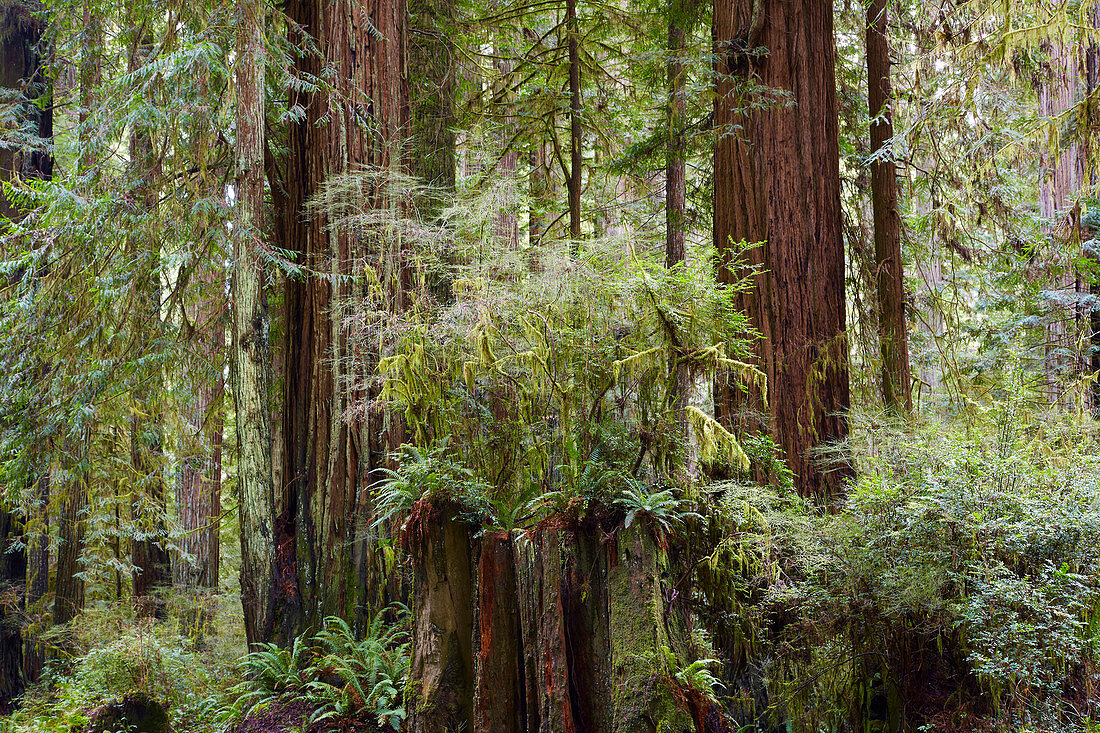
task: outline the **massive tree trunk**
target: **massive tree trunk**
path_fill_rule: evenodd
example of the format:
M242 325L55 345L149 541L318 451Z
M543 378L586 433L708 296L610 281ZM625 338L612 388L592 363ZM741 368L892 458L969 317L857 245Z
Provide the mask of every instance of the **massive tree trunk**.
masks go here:
M455 521L452 507L435 507L423 500L415 506L403 540L416 564L415 617L409 705L412 732L464 730L527 733L651 733L656 730L678 733L716 731L719 716L708 701L672 682L669 654L685 664L695 660L687 624L672 619L670 563L663 544L642 519L629 529L613 522L577 524L561 517L524 532L484 532L478 541L470 541L477 528Z
M233 232L233 246L231 384L235 404L241 552L241 595L247 640L250 646L271 639L274 619L274 505L271 464L271 435L269 405L271 367L270 322L262 285L263 266L259 250L262 234L264 183L264 139L265 120L264 97L265 59L262 33L266 4L263 0L250 0L239 4L236 75L237 113L237 196Z
M848 468L823 468L811 453L816 446L846 438L849 395L845 325L844 253L841 232L837 103L835 85L832 4L826 0L737 0L714 3L713 26L716 59L714 241L725 259L718 278L733 283L755 266L751 288L740 296L741 305L763 338L757 343L756 360L767 375L772 432L782 448L800 493L831 504L841 496ZM765 110L741 107L740 90L762 86L789 94L786 99L772 99ZM716 412L730 424L738 408L737 387L727 384L718 389ZM754 395L747 407L763 409L762 395ZM750 244L739 259L740 241Z
M891 67L888 37L887 0L873 0L867 10L866 44L868 79L868 106L871 118L870 129L870 148L872 156L878 156L871 164L871 179L880 345L882 362L882 398L887 410L908 413L912 408L910 371L901 243L901 219L898 211L896 169L890 152L884 150L893 136Z
M322 76L323 69L332 67L333 90L290 100L306 108L306 118L290 127L284 215L288 243L310 275L288 280L286 300L285 400L283 418L285 445L285 512L280 521L280 546L297 548L295 553L279 553L287 573L297 575L297 584L282 602L281 634L286 638L317 626L328 614L361 621L390 601L395 591L387 585L384 555L369 528L371 475L404 440L398 416L371 411L367 418L348 420L349 409L373 401L377 387L363 388L379 354L352 353L344 320L348 304L366 293L344 276L362 272L368 262L388 289L384 308L397 313L405 307L410 287L410 270L400 237L358 232L338 223L341 211L322 205L308 217L303 208L334 177L368 166L382 176L381 185L368 184L356 205L367 210L397 207L384 173L402 171L401 141L408 130L408 89L405 71L405 1L377 0L362 4L339 0L294 0L286 6L288 16L322 54L304 54L297 60L301 72ZM291 41L305 45L293 29Z
M472 642L474 622L471 577L470 529L452 516L450 506L435 506L423 500L415 504L413 516L408 522L404 542L412 557L414 566L413 647L410 675L414 681L413 692L406 704L410 714L409 730L413 733L440 733L468 729L473 718L474 673Z

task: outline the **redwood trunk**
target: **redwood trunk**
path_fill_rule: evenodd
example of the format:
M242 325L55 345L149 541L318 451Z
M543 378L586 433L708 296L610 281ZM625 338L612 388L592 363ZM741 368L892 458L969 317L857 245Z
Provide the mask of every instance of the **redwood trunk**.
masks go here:
M361 620L393 598L376 538L369 533L371 470L387 464L387 452L396 450L404 438L397 416L372 411L368 417L349 420L350 408L370 402L375 396L360 368L373 369L379 353L353 354L344 318L346 306L366 293L343 275L361 274L365 262L373 267L389 290L385 309L401 311L408 297L410 269L399 237L381 238L330 226L336 213L323 207L308 217L302 207L332 178L367 165L396 172L402 170L401 141L408 128L408 89L405 71L405 3L401 0L372 0L366 3L320 0L294 0L286 5L288 17L309 35L323 57L308 52L297 59L299 72L321 76L325 67L333 68L334 94L295 95L290 102L304 106L307 118L290 126L284 214L288 244L311 275L288 280L285 304L287 337L284 370L285 487L279 534L281 546L296 552L280 551L281 573L297 577L296 587L282 588L280 631L286 638L318 626L328 614ZM383 185L367 192L357 206L381 209L398 205ZM305 45L292 29L291 40L297 45Z
M231 385L235 404L241 555L241 595L247 643L253 647L272 638L275 608L274 557L274 499L272 486L271 453L272 443L269 408L271 368L270 322L262 285L263 264L258 251L261 242L264 190L264 98L265 58L262 32L266 5L262 0L251 0L238 5L239 19L237 39L236 87L237 101L236 181L238 198L234 213L233 246Z
M413 733L445 733L469 729L473 715L474 675L472 642L473 618L470 534L468 526L449 517L446 508L433 506L423 500L414 506L414 515L407 525L405 543L413 557L415 575L411 677L413 694L406 704L410 714L409 730Z
M82 569L81 561L85 545L85 513L88 507L88 472L74 473L64 492L59 519L59 540L53 612L53 620L56 625L66 624L73 619L83 610L85 597L84 580L79 576ZM90 441L82 439L81 444L83 451L88 449Z
M475 663L474 730L504 733L526 733L526 691L523 673L524 648L520 631L514 546L512 536L505 532L486 532L481 537L476 579L477 638Z
M740 296L740 304L763 337L756 346L756 361L767 374L771 429L783 451L800 493L831 504L842 495L848 467L826 470L813 459L812 448L846 438L849 395L845 325L844 249L841 234L838 127L835 83L832 3L827 0L734 0L714 3L713 22L716 63L714 240L725 261L718 274L723 283L736 281L752 266L758 266L751 288ZM731 424L738 408L763 409L759 394L746 405L737 402L737 387L726 384L717 392L718 417ZM752 110L737 94L751 78L751 88L769 87L786 93L790 99L772 103L764 110ZM737 254L741 240L751 245L741 258Z
M871 164L871 179L880 345L882 362L882 398L887 410L907 413L911 411L911 378L909 358L901 242L901 219L898 211L896 170L892 157L877 157ZM868 105L871 117L870 130L870 148L872 156L882 156L893 135L890 49L887 34L888 29L887 0L872 0L867 10L866 45L868 77Z
M1049 250L1041 260L1046 287L1057 296L1047 303L1048 317L1046 335L1044 372L1048 400L1052 406L1068 407L1072 404L1066 388L1070 379L1076 377L1076 361L1072 356L1076 351L1077 336L1075 329L1077 316L1076 297L1077 279L1073 259L1077 256L1075 231L1076 225L1072 211L1084 174L1079 142L1072 140L1063 148L1061 134L1056 133L1052 145L1044 146L1040 155L1041 181L1039 203ZM1078 81L1076 46L1053 41L1049 48L1049 64L1038 90L1041 117L1055 120L1054 124L1060 128L1062 124L1056 120L1077 103Z

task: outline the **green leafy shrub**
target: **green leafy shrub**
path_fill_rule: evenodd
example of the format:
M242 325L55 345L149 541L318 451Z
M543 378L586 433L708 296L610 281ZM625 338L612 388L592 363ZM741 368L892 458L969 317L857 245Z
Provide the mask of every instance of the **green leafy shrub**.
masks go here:
M710 487L721 498L699 530L708 553L698 567L699 609L723 656L729 693L769 710L797 730L896 728L899 720L930 730L1084 730L1086 716L1097 717L1100 671L1100 460L1087 433L1056 443L1043 436L1053 428L1037 416L1009 404L993 405L983 427L936 423L901 426L878 417L872 422L857 422L852 445L861 470L844 507L830 515L773 490L727 484Z
M172 633L165 624L130 618L110 638L102 629L94 632L96 645L72 659L51 663L40 684L29 689L21 707L10 719L11 730L22 733L82 730L97 710L138 696L158 702L167 709L171 729L212 733L220 729L217 712L219 706L226 672L216 660L190 650L188 640ZM92 612L77 622L76 639L83 638L83 627L110 616L120 620L127 619L124 615Z

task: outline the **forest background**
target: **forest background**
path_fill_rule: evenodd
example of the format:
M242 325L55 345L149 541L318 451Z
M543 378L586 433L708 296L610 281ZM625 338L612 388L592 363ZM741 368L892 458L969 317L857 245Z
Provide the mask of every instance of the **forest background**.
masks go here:
M0 691L0 730L139 730L692 731L1100 731L1100 461L1100 272L1096 243L1100 8L1077 0L843 0L515 0L0 1Z

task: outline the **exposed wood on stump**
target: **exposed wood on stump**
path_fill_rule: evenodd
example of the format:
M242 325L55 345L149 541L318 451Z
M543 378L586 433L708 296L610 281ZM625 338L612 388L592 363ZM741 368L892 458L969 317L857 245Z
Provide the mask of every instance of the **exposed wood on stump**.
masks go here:
M518 609L515 556L512 536L504 532L487 532L481 536L476 582L477 635L475 665L474 730L504 733L523 733L526 729L526 692L523 675L523 647Z

